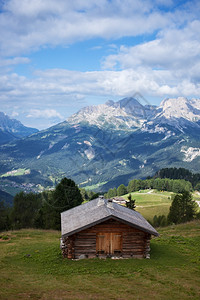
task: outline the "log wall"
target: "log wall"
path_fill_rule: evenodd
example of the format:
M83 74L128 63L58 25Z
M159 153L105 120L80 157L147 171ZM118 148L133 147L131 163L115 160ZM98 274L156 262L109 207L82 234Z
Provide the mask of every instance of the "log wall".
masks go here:
M63 257L67 257L69 259L88 258L101 257L114 256L126 258L134 257L137 258L144 258L149 257L150 245L150 241L151 235L128 225L112 219L111 220L104 222L81 231L68 237L63 239L62 243L62 247ZM121 252L115 253L99 253L97 247L97 242L96 244L98 234L104 234L112 233L121 234L122 240Z

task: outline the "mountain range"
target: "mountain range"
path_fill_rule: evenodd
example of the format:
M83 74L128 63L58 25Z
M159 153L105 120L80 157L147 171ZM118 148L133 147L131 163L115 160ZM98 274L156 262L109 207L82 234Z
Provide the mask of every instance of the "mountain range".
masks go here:
M43 187L52 187L64 176L72 178L79 186L104 191L112 187L116 187L122 183L127 184L132 178L145 178L154 174L158 170L164 167L183 167L195 172L199 172L200 160L200 100L180 97L176 99L164 99L159 106L143 105L135 98L125 98L117 102L110 100L101 105L85 107L65 121L50 128L34 133L28 137L0 146L0 164L1 184L17 184L25 187L29 186L36 190Z
M15 119L12 119L8 116L2 112L0 112L0 144L4 144L14 140L23 138L37 132L39 131L37 129L24 126L21 122Z

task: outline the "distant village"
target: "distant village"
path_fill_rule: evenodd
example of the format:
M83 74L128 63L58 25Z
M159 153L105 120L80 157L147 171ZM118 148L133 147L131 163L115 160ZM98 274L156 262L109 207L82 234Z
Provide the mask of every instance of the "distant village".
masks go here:
M8 191L9 188L18 191L24 191L26 193L31 193L29 192L36 193L44 191L44 186L43 188L40 184L28 183L18 183L13 181L9 181L3 180L0 183L0 189L6 191ZM54 188L52 187L48 189L48 190L52 190ZM45 189L47 190L47 188Z

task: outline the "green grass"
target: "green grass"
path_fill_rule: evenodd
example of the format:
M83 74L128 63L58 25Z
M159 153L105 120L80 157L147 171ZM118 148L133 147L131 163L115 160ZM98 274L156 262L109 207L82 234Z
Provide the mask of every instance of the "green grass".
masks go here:
M1 272L0 281L0 299L110 299L188 299L199 299L200 295L200 220L186 224L158 229L161 237L155 238L151 241L151 259L144 259L140 260L134 259L115 260L109 259L104 260L96 259L73 261L62 258L59 246L60 233L55 231L29 230L14 231L1 234L1 236L8 236L10 240L0 240L0 268Z
M136 211L140 212L145 218L151 221L153 220L154 215L163 215L167 216L169 212L169 208L171 204L171 197L173 193L169 192L161 192L154 190L145 190L143 191L131 193L133 199L137 200L136 201ZM124 196L126 200L127 198L129 194L128 194Z
M147 220L152 221L154 216L164 215L166 216L168 215L172 200L171 201L171 196L174 194L171 192L152 190L142 190L138 192L131 193L133 199L137 200L136 201L136 211L140 212ZM200 197L197 193L193 193L193 199L196 200L200 201ZM127 198L129 194L127 194L123 196L126 200L129 198Z
M21 176L23 175L30 174L30 169L26 169L18 168L20 169L13 170L6 173L0 176L1 177L17 176Z
M86 190L94 190L102 186L108 182L106 180L105 182L101 182L96 184L85 186L82 187ZM80 185L82 188L81 184Z

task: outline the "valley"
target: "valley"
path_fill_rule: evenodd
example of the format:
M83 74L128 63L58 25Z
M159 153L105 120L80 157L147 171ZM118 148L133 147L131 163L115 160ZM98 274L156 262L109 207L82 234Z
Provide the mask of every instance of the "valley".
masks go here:
M29 136L0 146L0 184L5 186L4 182L6 178L6 186L13 186L13 184L31 186L37 191L44 189L51 189L65 176L74 180L80 187L95 188L96 191L104 192L123 183L127 185L132 178L139 178L143 179L156 173L159 169L167 167L182 167L199 173L200 159L200 142L199 138L200 132L200 99L189 99L179 97L178 99L164 99L159 107L143 105L133 98L125 98L117 102L109 101L104 104L84 108L65 121L50 128L35 133ZM15 173L16 170L30 170L21 174Z

